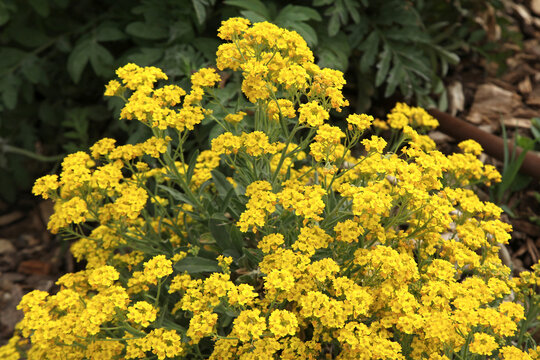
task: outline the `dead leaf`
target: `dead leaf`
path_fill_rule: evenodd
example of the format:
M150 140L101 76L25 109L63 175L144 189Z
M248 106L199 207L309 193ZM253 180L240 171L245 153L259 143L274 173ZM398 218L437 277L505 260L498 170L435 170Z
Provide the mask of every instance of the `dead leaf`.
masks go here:
M533 264L535 264L537 263L540 256L538 250L533 242L530 238L527 238L527 248L530 255L532 259Z
M448 90L447 88L449 99L449 108L451 115L455 116L459 112L464 111L465 98L462 83L458 81L455 81L448 85Z
M526 101L527 104L530 105L540 105L540 84L536 84L533 89L531 93L529 95Z
M506 90L493 84L484 84L479 86L475 94L473 104L469 115L466 119L476 124L484 122L498 121L502 116L511 114L514 109L521 105L521 98L517 93Z
M529 76L526 76L520 83L519 81L518 88L519 92L525 95L526 94L530 93L532 90L532 84Z
M22 212L18 211L14 211L14 212L1 216L0 217L0 226L4 226L12 223L16 221L21 219L25 215Z
M27 274L46 275L50 274L51 267L50 263L37 260L28 260L20 263L17 271L21 273Z
M533 20L532 16L524 5L520 4L511 3L511 6L514 10L520 17L526 25L531 25Z
M531 1L530 5L531 9L535 14L540 15L540 0L531 0Z
M507 127L511 127L528 129L531 128L531 122L530 118L517 118L511 117L513 118L508 118L503 120L504 125Z

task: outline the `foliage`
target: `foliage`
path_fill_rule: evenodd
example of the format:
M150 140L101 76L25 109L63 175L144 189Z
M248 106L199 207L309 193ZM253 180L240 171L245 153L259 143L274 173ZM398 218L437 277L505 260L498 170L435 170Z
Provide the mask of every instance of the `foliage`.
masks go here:
M483 165L477 158L482 149L474 140L460 143L463 152L445 156L422 131L438 125L424 110L399 103L383 122L365 114L349 114L343 128L329 124L329 111L348 106L341 92L345 81L341 72L317 66L305 41L297 34L264 22L251 25L245 18L231 18L219 30L219 36L227 42L218 47L217 68L242 72L231 77L236 96L229 97L215 68L204 68L193 74L189 93L175 85L156 87L156 81L168 79L160 69L129 64L117 70L118 79L110 82L104 94L126 100L120 117L146 125L153 136L138 144L117 145L112 138L101 139L86 152L75 152L64 159L60 176L48 175L35 181L34 194L55 200L55 211L48 228L75 240L71 250L77 258L87 262L86 270L62 276L57 295L36 290L25 296L18 307L26 313L10 343L0 349L3 358L53 359L68 358L351 359L361 358L380 359L539 359L534 340L527 332L538 316L540 298L535 291L540 274L540 264L517 279L498 257L499 246L508 242L510 226L500 221L501 208L481 200L467 187L480 182L501 181L495 168ZM186 157L185 140L204 121L215 122L224 132L212 139L211 148ZM393 143L371 134L372 125L393 132ZM361 144L363 154L353 155L350 150Z
M390 96L398 90L407 98L415 98L420 105L429 105L431 94L439 94L440 106L444 107L446 99L441 78L447 73L449 66L458 62L458 49L473 48L486 55L490 52L479 46L485 33L474 21L477 15L498 4L498 0L429 2L400 0L382 1L333 0L291 1L228 0L224 4L209 0L72 1L68 0L0 0L0 53L0 109L3 113L0 122L0 143L9 145L0 147L0 196L8 200L16 199L15 187L28 188L33 177L50 169L50 164L36 166L35 161L21 161L21 154L44 154L50 157L30 156L36 159L54 161L58 154L83 149L102 136L123 137L126 130L130 135L128 142L135 142L146 136L146 129L133 123L129 126L111 121L110 110L117 112L122 104L114 99L105 104L99 95L106 79L110 78L117 67L132 61L142 66L153 65L165 69L171 82L181 82L185 86L190 72L211 62L218 44L212 36L222 20L240 13L254 21L269 20L285 28L299 32L314 49L318 64L349 71L357 90L355 106L358 111L369 108L370 97L377 96L376 88L384 87L384 96ZM211 129L203 125L191 139L196 147L205 146Z
M521 190L529 184L532 178L519 172L528 151L534 150L535 146L540 138L533 139L515 134L512 148L509 145L509 138L504 123L502 123L502 131L504 151L502 178L501 182L490 188L490 200L501 206L510 216L515 217L513 210L507 206L511 194ZM531 128L534 136L538 133L534 125ZM518 155L516 149L520 146L522 150ZM535 124L536 120L532 119L532 123Z

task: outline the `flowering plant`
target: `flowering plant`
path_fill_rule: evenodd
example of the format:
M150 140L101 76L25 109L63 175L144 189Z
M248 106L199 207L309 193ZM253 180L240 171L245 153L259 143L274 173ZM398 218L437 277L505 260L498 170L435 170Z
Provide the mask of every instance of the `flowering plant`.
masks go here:
M527 331L539 313L539 299L536 292L540 266L514 280L498 256L499 246L508 242L510 226L499 220L502 210L490 202L481 202L471 189L472 184L501 180L496 170L476 159L482 148L472 140L459 144L464 153L443 155L422 131L438 125L424 110L399 103L383 122L365 114L349 114L343 128L328 123L330 109L338 111L349 104L340 91L345 83L341 72L319 68L304 40L298 34L264 22L251 25L246 19L232 18L223 23L218 35L227 42L217 51L217 69L242 72L241 93L217 86L223 80L214 68L203 69L192 75L190 93L173 84L155 88L156 81L168 78L160 69L129 64L117 70L119 80L109 82L105 95L122 97L126 102L120 117L139 120L151 129L153 136L143 143L117 146L113 139L101 139L86 152L73 153L64 159L60 176L50 175L37 179L33 193L55 200L55 209L48 228L76 240L71 249L76 258L87 263L85 270L60 277L56 295L37 290L26 295L18 306L26 313L10 343L0 350L6 359L117 359L168 358L185 359L478 359L482 358L537 359L536 345ZM184 145L198 123L215 122L223 129L211 142L211 148L188 156ZM390 129L393 141L389 143L376 135L366 136L368 129Z

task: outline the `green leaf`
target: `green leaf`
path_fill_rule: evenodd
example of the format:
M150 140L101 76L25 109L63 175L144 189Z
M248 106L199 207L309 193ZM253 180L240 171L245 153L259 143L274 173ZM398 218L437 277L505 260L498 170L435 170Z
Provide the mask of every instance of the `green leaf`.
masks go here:
M71 53L68 58L67 67L68 72L75 83L79 83L83 71L87 64L90 58L91 54L91 45L89 39L84 39L77 44Z
M302 22L311 20L320 21L323 19L318 12L310 7L294 5L289 4L282 9L274 20L274 22L278 25L285 23L294 22Z
M380 56L381 59L378 65L378 70L376 74L375 81L375 86L377 87L381 85L383 83L387 76L391 61L392 56L391 55L389 49L385 46L384 50L383 51Z
M0 58L0 73L7 73L8 68L14 66L27 54L26 52L13 47L1 47L0 50L1 55Z
M146 48L140 48L137 53L133 53L127 56L127 61L135 63L141 66L146 66L153 65L163 57L164 53L164 48L150 48L144 47Z
M96 39L101 42L116 41L124 39L126 36L119 28L112 24L102 24L96 31Z
M46 17L50 14L49 1L50 0L28 0L28 1L34 10L42 17Z
M230 231L229 236L230 234L231 241L234 247L239 254L243 254L244 240L244 235L236 225L234 225L230 227Z
M243 10L239 12L241 15L251 21L251 23L255 23L260 22L269 21L269 19L262 15L253 11L249 10Z
M196 163L197 163L197 160L199 153L198 149L194 150L188 164L188 170L186 174L186 178L188 183L190 183L194 172Z
M6 108L11 109L11 110L15 108L17 104L17 101L18 93L16 89L7 89L9 90L4 90L2 93L2 98L3 102L6 107Z
M105 77L112 76L113 67L113 63L114 59L111 53L103 46L96 42L92 42L92 50L90 56L90 62L96 74Z
M0 4L0 26L1 26L5 24L9 21L11 17L10 15L8 6L6 5L4 1L1 1Z
M226 0L225 3L227 5L239 7L250 11L261 16L266 20L270 20L270 14L266 6L262 1L258 0Z
M163 185L159 184L161 185L157 185L158 188L165 191L166 192L174 199L183 203L185 203L193 206L193 203L188 199L189 198L179 191L168 186Z
M322 67L329 67L343 71L345 71L348 67L348 61L351 51L347 36L343 33L339 33L339 34L331 38L321 33L320 45L317 51L318 57L318 65Z
M334 0L313 0L312 6L323 6L331 4Z
M338 14L334 13L330 18L330 19L328 23L328 35L331 37L335 36L339 31L341 26L341 25Z
M360 22L361 18L359 13L357 9L359 6L358 0L345 0L344 2L347 9L348 13L356 24ZM364 6L366 6L365 3Z
M389 75L387 79L387 86L384 95L384 97L388 97L394 93L396 88L400 83L404 75L405 74L402 66L400 62L396 63L394 59L394 65L392 69L390 71Z
M372 32L365 40L361 46L360 49L364 51L363 55L360 62L360 70L364 73L368 73L368 72L375 61L379 45L379 36L376 32Z
M232 185L226 178L222 173L214 169L211 173L213 180L219 195L223 198L225 198L230 191L234 189Z
M234 258L240 257L240 253L238 253L234 247L229 235L229 231L230 225L223 222L222 220L210 219L208 225L211 233L216 243L224 253L227 252L227 254L234 254Z
M203 0L192 0L192 2L199 24L203 24L206 18L206 14L205 1Z
M24 61L21 67L21 71L26 78L33 84L41 83L47 80L46 74L41 65L41 64L37 58L32 59L30 58L26 61Z
M27 24L23 23L11 23L9 27L6 29L6 33L10 36L18 43L25 47L33 48L38 47L51 40L44 32L32 27L27 26Z
M317 34L315 30L309 25L305 23L301 22L294 22L296 23L292 23L288 26L285 27L289 29L290 30L294 30L296 31L306 40L307 44L311 47L316 46L318 42Z
M144 39L152 40L156 40L163 39L168 37L169 33L167 28L157 24L150 24L143 22L132 22L127 26L125 31L130 35Z
M222 270L219 266L217 261L205 258L199 257L186 257L178 262L174 265L174 269L179 272L184 272L186 271L190 274L202 273L207 272L219 272Z
M220 43L217 39L211 38L202 37L198 37L193 40L193 44L197 50L203 53L204 57L209 60L214 58L218 47L219 47Z
M540 130L540 119L539 117L535 117L531 119L531 122L534 127Z

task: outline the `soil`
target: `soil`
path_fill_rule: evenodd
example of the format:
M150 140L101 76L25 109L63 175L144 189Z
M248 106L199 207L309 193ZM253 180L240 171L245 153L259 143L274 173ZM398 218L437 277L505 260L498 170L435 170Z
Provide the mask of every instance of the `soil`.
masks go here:
M468 122L489 133L501 136L501 122L505 125L510 139L517 135L534 138L531 128L531 118L540 117L540 1L533 0L525 2L514 2L507 4L505 12L512 24L513 30L521 32L523 39L522 46L512 43L503 44L512 54L502 66L473 57L464 59L445 81L450 99L448 113ZM56 236L49 233L46 225L53 210L53 202L40 200L24 193L21 199L14 204L8 205L0 202L0 345L6 342L12 334L15 324L23 317L16 307L23 295L32 290L54 291L56 279L67 272L77 271L78 267L70 253L68 244ZM506 249L505 261L517 273L529 268L540 259L540 180L522 176L521 180L525 186L521 189L509 192L505 203L511 210L514 216L504 213L503 220L513 225L512 239ZM435 131L429 135L438 143L440 149L446 153L457 151L457 141L441 132ZM482 161L496 165L502 172L502 160L483 155ZM478 189L482 200L489 200L489 189ZM490 29L495 37L501 31L495 27Z

